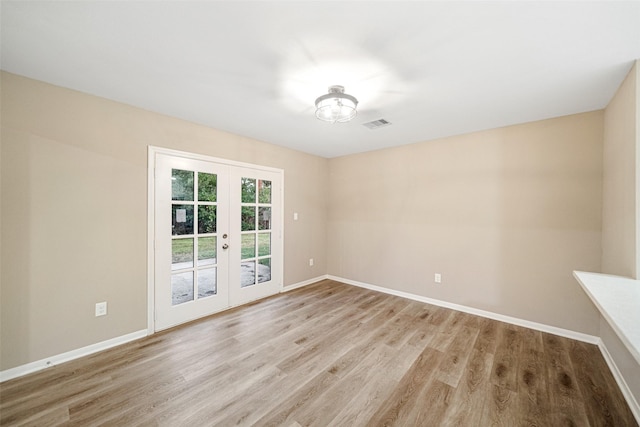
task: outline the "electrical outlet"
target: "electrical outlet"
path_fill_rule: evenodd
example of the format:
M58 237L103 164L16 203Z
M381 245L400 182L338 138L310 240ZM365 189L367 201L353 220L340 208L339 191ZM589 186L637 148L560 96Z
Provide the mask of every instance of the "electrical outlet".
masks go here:
M313 266L314 264L314 260L315 259L311 258L309 260L309 266Z
M441 283L441 274L437 273L435 273L434 278L435 283Z
M294 221L297 221L298 219L298 213L296 212L294 212L293 217Z
M101 316L103 316L107 314L107 302L99 302L101 303L96 303L95 308L95 315L96 317Z

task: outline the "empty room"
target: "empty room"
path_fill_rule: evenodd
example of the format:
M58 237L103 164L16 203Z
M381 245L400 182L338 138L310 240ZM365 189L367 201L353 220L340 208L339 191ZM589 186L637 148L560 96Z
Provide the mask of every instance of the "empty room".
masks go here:
M0 425L5 426L544 426L639 426L640 418L640 1L113 1L0 1Z

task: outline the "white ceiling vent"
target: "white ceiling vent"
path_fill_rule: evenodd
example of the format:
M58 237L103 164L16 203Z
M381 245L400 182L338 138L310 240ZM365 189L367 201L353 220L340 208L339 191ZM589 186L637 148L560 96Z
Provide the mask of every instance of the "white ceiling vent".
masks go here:
M391 125L392 123L384 119L377 119L379 120L370 121L372 122L363 123L363 127L364 126L371 130L377 129Z

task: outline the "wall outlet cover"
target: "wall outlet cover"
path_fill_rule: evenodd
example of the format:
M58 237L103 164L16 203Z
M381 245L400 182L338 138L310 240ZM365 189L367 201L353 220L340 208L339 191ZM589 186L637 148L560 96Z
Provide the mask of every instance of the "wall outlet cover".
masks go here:
M95 315L96 317L101 316L103 316L107 314L107 302L99 302L101 303L96 303L95 308Z

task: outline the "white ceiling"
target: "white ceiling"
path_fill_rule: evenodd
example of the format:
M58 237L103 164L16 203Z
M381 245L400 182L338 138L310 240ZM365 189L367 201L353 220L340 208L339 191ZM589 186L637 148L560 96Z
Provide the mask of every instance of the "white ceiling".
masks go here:
M5 1L1 3L1 68L10 72L279 145L326 157L332 157L597 109L605 107L635 60L640 57L640 1L539 2L311 1ZM337 83L360 100L358 116L350 123L332 124L316 120L313 101ZM391 121L393 125L372 131L361 124L381 118Z

